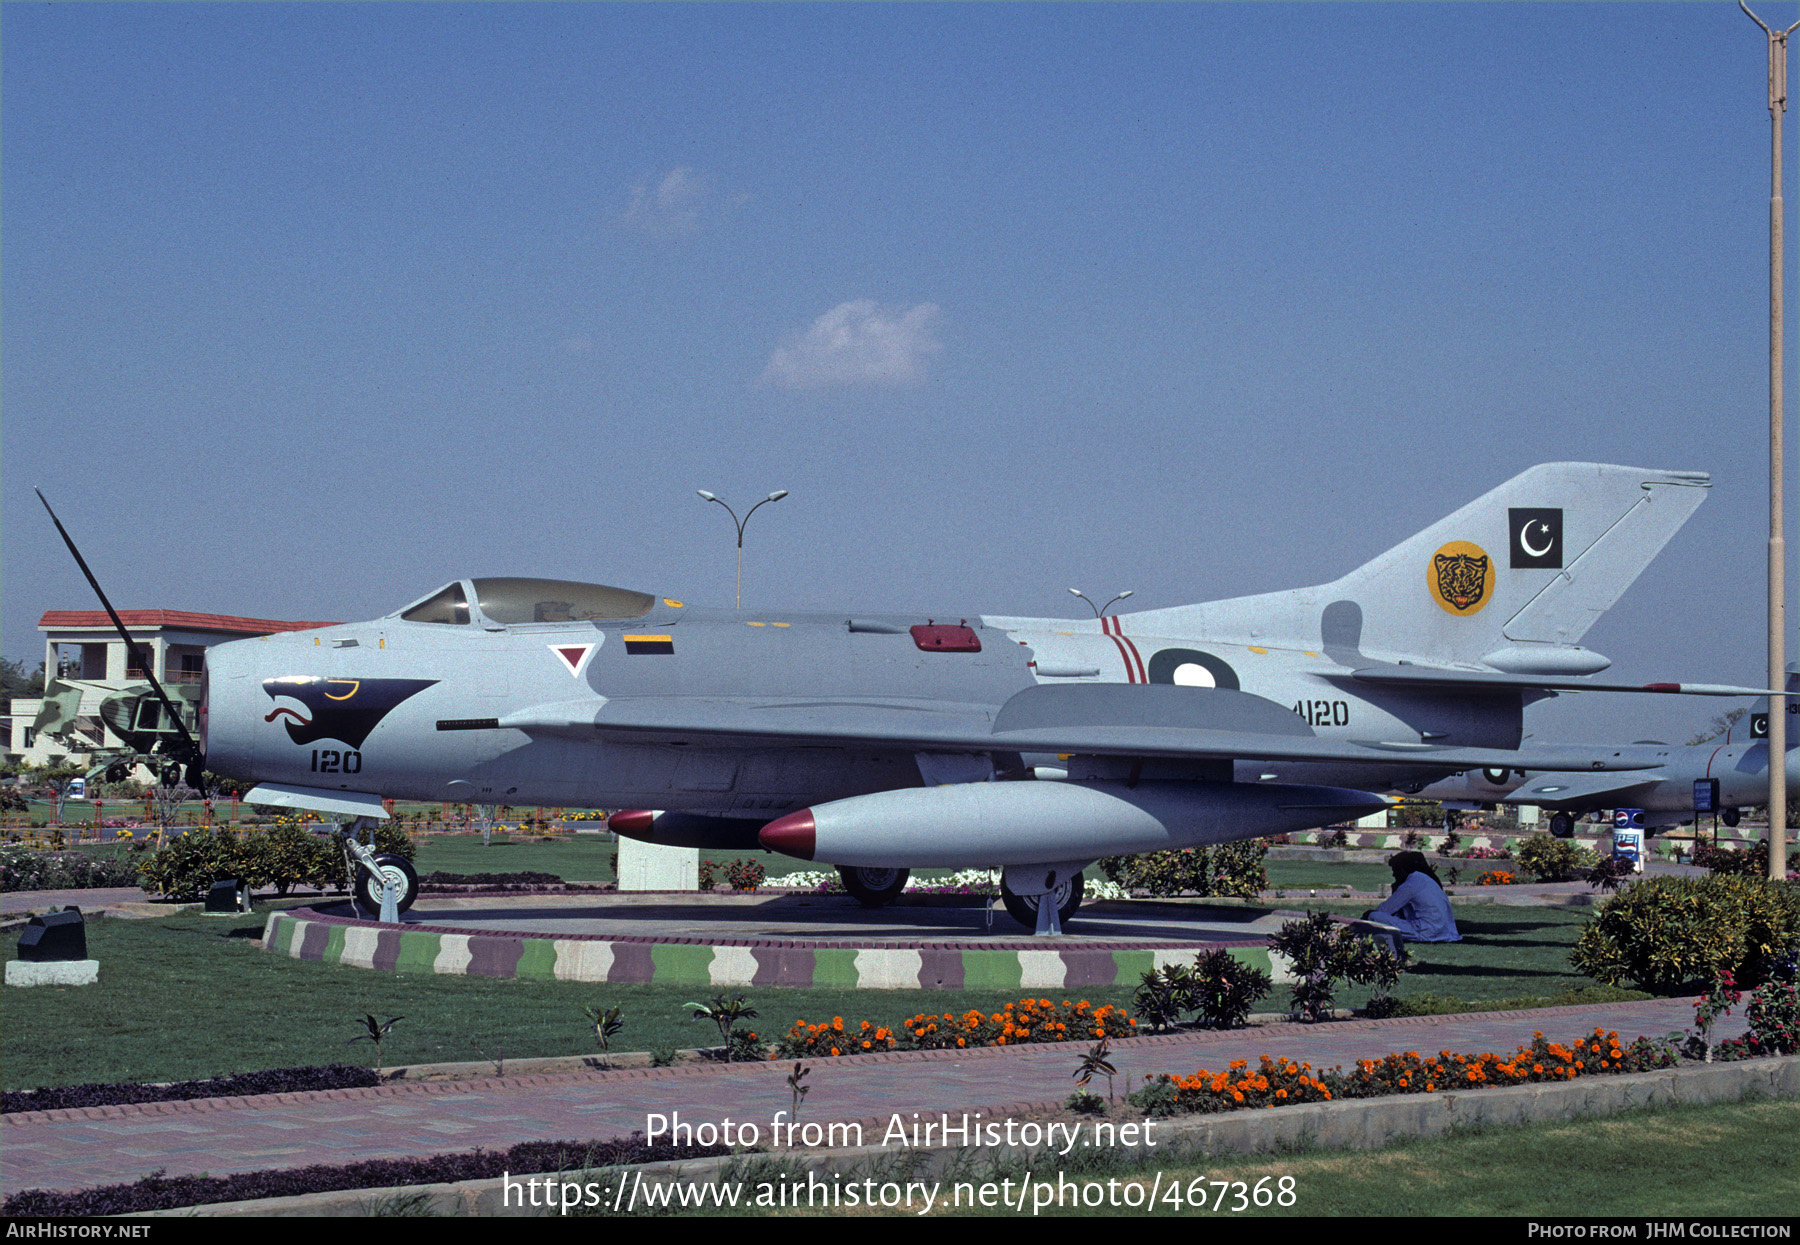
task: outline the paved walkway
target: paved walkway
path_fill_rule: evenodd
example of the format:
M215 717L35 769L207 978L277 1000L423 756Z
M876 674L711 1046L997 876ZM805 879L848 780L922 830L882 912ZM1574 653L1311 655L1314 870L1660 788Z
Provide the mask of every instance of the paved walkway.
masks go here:
M789 1103L786 1063L579 1073L394 1085L370 1089L7 1115L0 1127L0 1194L32 1188L70 1189L131 1180L153 1172L210 1174L506 1146L534 1139L605 1139L645 1128L650 1114L679 1115L682 1122L754 1122L765 1128ZM1624 1037L1662 1037L1692 1022L1691 1002L1677 999L1554 1009L1302 1026L1285 1023L1249 1030L1137 1038L1114 1047L1121 1087L1151 1073L1222 1069L1232 1060L1284 1055L1323 1068L1403 1050L1511 1051L1539 1029L1554 1040L1571 1041L1600 1026ZM808 1120L883 1120L892 1115L983 1112L991 1119L1066 1098L1081 1046L1071 1045L867 1056L816 1061L804 1113ZM1727 1020L1721 1036L1742 1031ZM879 1143L879 1125L865 1140Z

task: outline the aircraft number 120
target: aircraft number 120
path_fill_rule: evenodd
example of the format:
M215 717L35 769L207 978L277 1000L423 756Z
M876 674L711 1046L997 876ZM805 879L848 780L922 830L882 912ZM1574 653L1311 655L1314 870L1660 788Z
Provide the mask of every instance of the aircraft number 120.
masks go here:
M1349 718L1349 708L1346 700L1301 700L1293 706L1293 712L1312 726L1347 726Z
M347 751L313 749L311 771L322 773L344 773L351 774L360 772L362 765L361 752L353 750Z

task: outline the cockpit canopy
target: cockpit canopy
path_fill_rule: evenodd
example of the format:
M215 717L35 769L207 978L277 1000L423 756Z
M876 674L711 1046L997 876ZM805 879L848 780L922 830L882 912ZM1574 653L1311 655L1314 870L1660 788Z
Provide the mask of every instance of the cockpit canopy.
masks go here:
M647 594L605 585L546 579L507 577L457 581L401 613L406 621L445 624L468 624L471 620L470 592L472 588L475 611L488 622L502 625L639 619L651 610L655 599Z

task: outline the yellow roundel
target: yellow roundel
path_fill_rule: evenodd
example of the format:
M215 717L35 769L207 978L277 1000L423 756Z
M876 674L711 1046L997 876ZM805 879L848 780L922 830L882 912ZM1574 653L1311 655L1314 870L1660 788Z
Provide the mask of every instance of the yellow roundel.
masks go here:
M1492 558L1480 547L1467 541L1453 541L1441 547L1432 557L1426 569L1427 584L1432 597L1446 612L1459 617L1469 616L1479 612L1489 602L1495 582L1495 569Z

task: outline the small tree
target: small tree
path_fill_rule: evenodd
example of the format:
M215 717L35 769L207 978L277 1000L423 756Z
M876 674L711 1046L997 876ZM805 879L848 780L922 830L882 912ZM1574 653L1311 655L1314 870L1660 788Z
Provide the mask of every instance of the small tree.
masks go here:
M31 784L49 787L54 797L54 821L59 824L63 822L65 805L70 788L76 779L85 777L86 768L70 763L66 756L51 756L46 763L29 767L26 771L26 778Z
M610 1040L624 1028L621 1007L615 1006L609 1009L604 1009L584 1005L582 1011L593 1025L597 1041L603 1054L610 1056Z
M346 1044L353 1044L358 1041L369 1040L374 1044L376 1052L376 1071L380 1072L383 1067L382 1040L403 1017L395 1016L390 1018L385 1022L378 1022L374 1014L367 1014L357 1022L367 1031L349 1040Z
M721 994L715 996L710 1004L688 1003L683 1005L693 1009L693 1020L705 1019L710 1020L717 1026L729 1062L733 1051L732 1034L733 1026L740 1020L754 1018L760 1014L741 994Z

